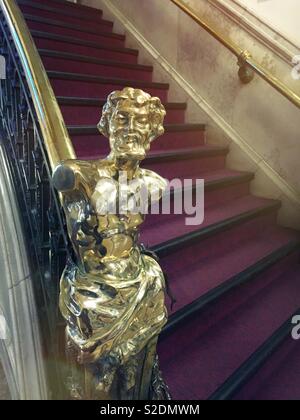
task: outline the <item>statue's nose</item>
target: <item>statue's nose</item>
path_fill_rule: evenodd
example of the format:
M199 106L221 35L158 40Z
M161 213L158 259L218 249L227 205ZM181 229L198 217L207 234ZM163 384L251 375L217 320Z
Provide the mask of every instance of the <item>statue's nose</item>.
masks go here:
M129 133L134 131L135 127L135 122L133 117L131 117L130 119L129 117L128 129Z

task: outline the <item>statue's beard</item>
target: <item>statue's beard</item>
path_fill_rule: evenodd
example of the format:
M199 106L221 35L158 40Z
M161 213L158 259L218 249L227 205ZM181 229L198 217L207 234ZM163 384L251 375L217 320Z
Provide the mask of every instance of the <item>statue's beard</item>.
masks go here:
M145 158L147 149L145 147L146 142L144 136L137 132L132 134L126 135L120 132L116 135L112 137L112 149L115 155L122 158L142 160Z

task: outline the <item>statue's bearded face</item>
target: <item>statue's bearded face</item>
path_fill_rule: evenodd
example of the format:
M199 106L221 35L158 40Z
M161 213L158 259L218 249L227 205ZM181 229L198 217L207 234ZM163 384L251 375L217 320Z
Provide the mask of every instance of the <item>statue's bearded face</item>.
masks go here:
M118 103L110 121L110 145L116 157L119 158L139 160L143 160L150 147L151 124L149 106L136 104L131 100L127 99Z

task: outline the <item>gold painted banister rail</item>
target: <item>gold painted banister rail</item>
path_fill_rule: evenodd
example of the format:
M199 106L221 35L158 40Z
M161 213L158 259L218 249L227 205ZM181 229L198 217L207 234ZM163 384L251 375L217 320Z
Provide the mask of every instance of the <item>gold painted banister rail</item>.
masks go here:
M76 158L76 156L63 119L61 112L48 77L23 16L19 8L14 0L0 0L0 6L6 20L20 59L33 101L39 122L45 146L52 170L63 160Z
M227 39L216 30L209 25L204 19L197 15L196 11L186 4L181 0L171 0L171 2L178 6L180 9L190 17L199 25L217 40L237 57L239 65L246 70L247 67L264 79L269 84L300 109L300 97L287 86L277 78L274 76L255 60L249 52L242 49L233 43L231 40ZM247 80L249 83L250 79Z

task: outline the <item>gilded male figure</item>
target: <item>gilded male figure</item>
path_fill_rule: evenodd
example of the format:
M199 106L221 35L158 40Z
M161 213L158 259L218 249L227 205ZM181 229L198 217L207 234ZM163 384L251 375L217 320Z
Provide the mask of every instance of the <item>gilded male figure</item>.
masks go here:
M75 263L68 263L61 280L60 310L67 323L66 331L69 353L83 367L84 379L75 373L71 385L73 397L103 399L134 399L145 398L153 364L156 360L156 340L167 319L167 314L164 302L165 280L159 264L150 256L145 254L138 242L139 227L145 219L145 214L134 205L137 196L143 191L148 197L159 199L166 187L166 181L154 172L139 167L150 148L151 142L164 133L163 122L166 112L158 98L153 97L138 89L126 88L109 95L98 126L99 131L109 139L111 152L104 160L71 160L63 162L54 171L53 182L58 191L62 194L68 232L76 257ZM127 199L127 207L120 208L120 188ZM120 178L125 173L129 184L120 186Z

